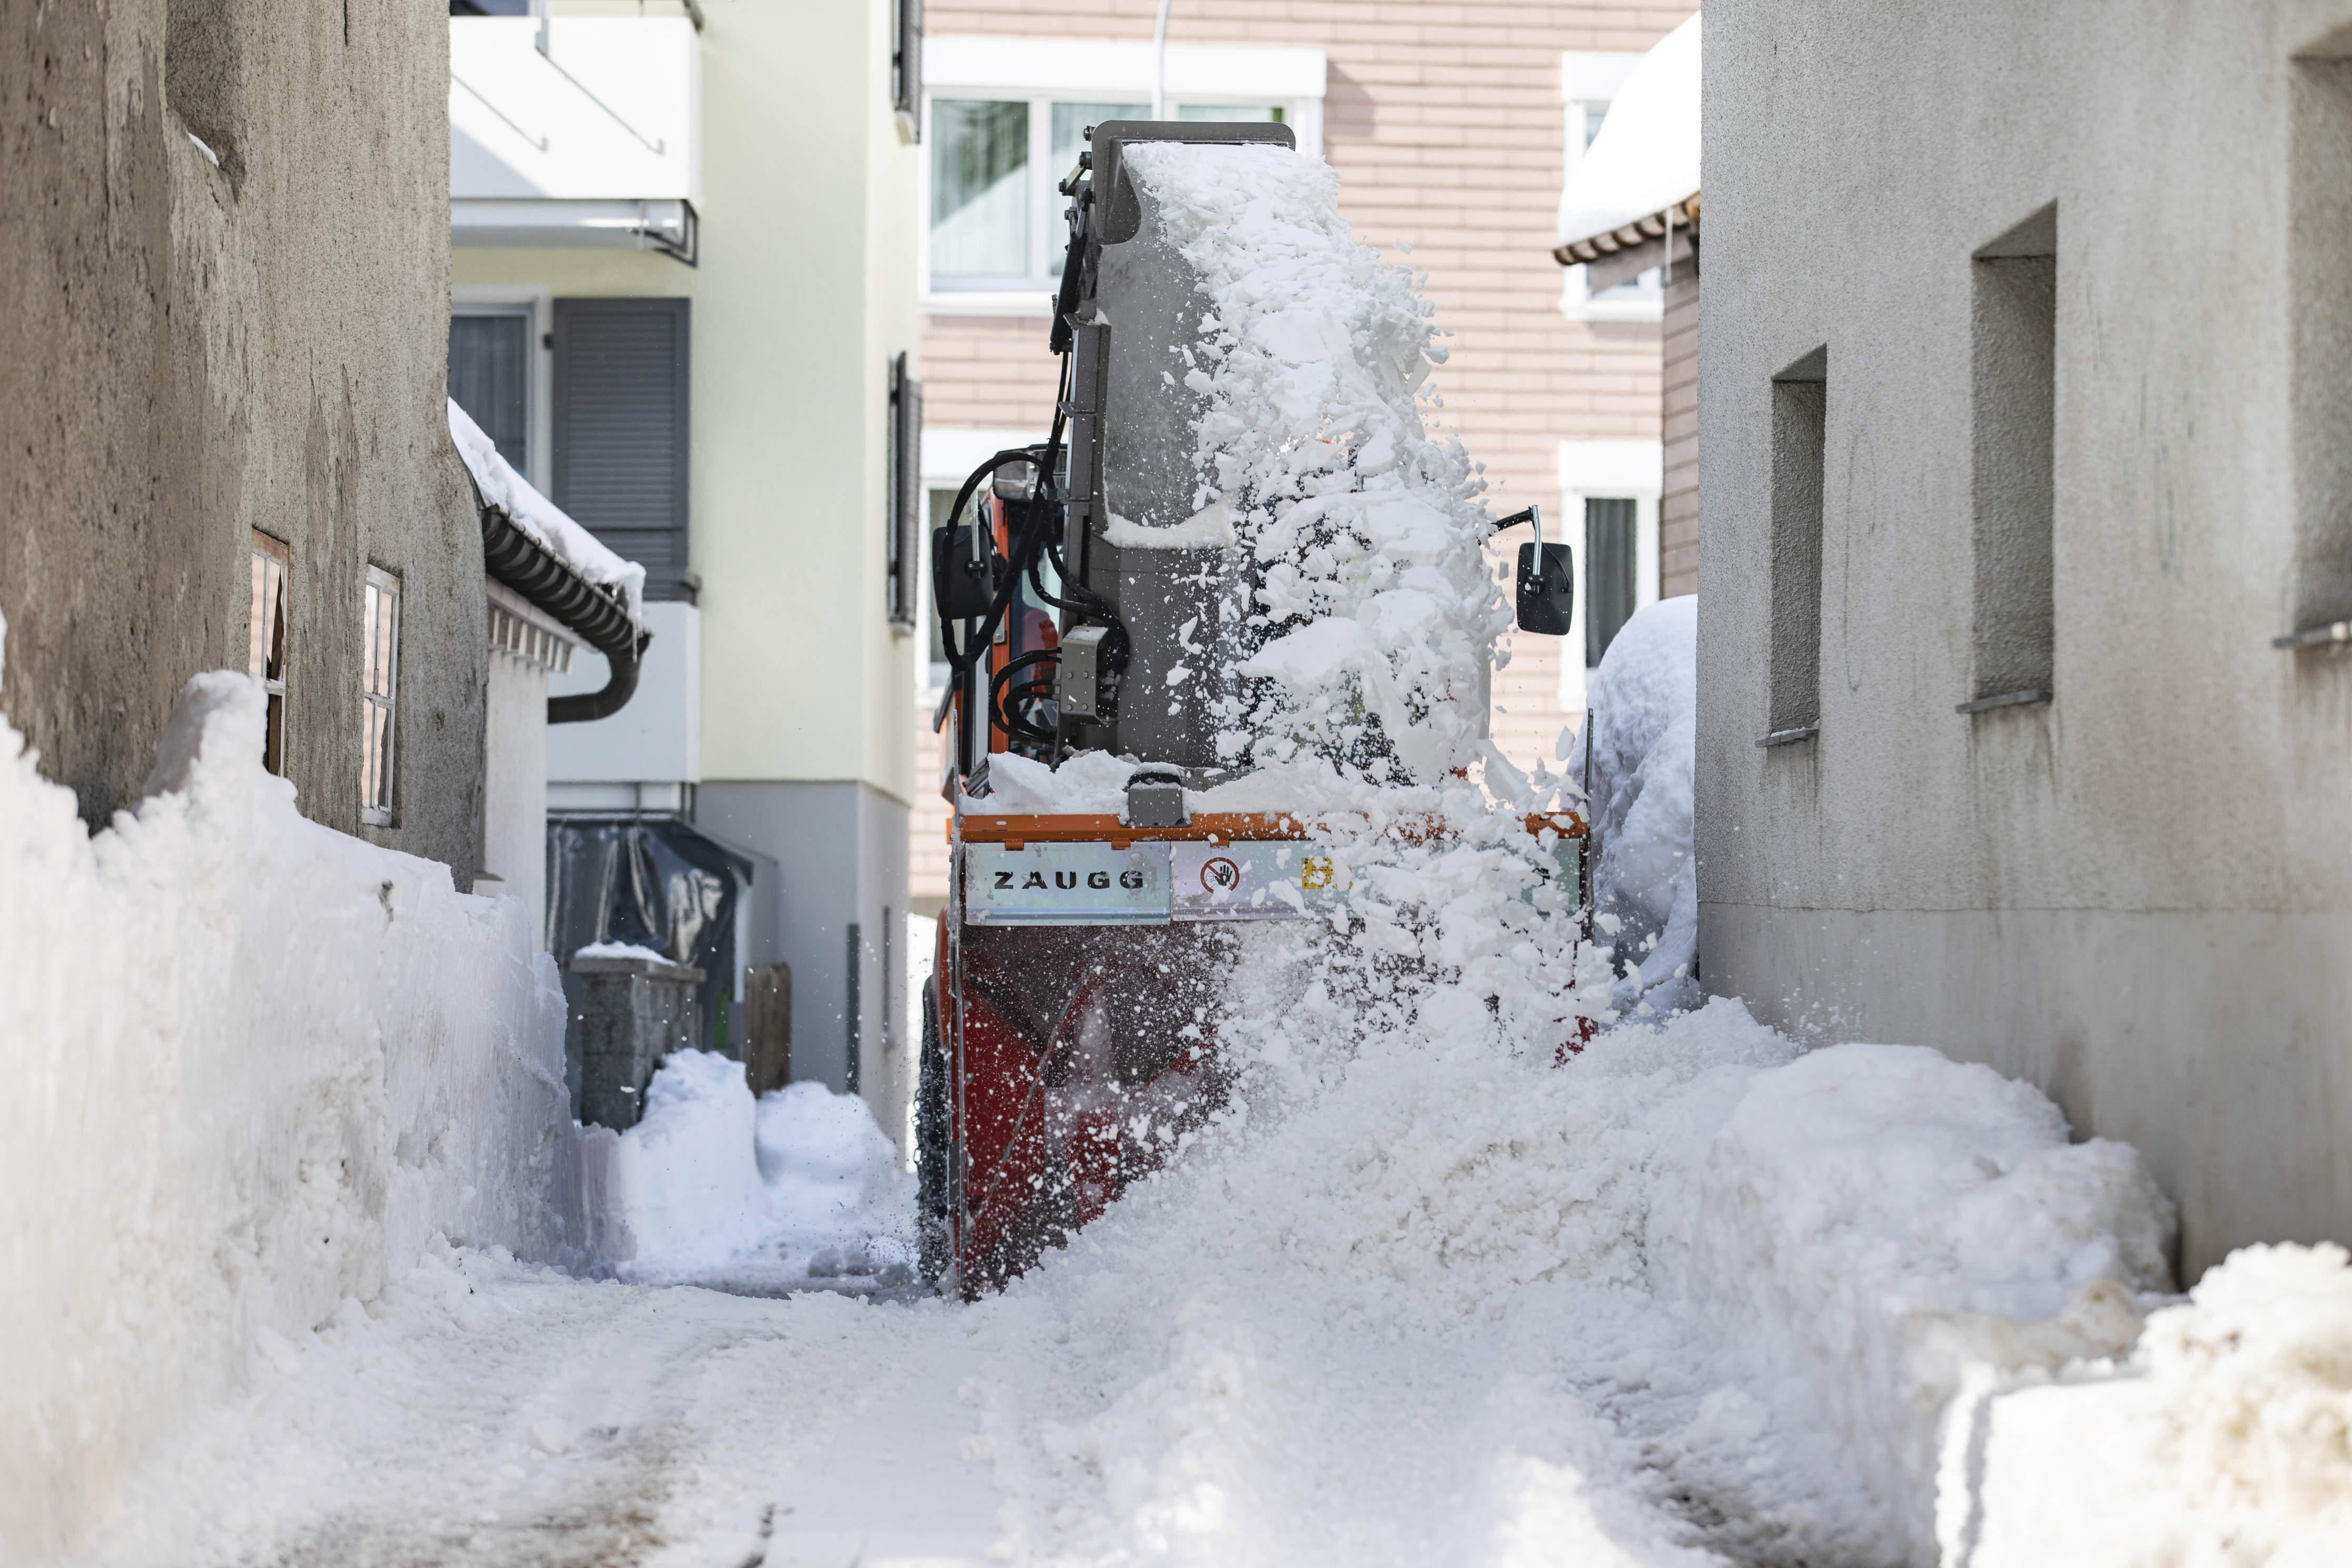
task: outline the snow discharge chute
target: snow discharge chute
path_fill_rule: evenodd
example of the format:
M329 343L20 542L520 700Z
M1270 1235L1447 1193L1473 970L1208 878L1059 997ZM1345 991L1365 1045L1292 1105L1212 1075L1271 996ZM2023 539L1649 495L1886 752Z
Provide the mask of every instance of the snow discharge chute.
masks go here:
M1433 440L1422 426L1422 383L1444 356L1413 274L1375 256L1337 210L1337 176L1278 125L1116 121L1095 127L1068 181L1070 237L1051 336L1062 369L1053 434L1041 446L998 453L968 479L933 542L934 595L953 674L940 713L955 873L926 1019L919 1111L928 1271L970 1292L1002 1285L1224 1111L1234 1073L1225 1001L1232 967L1256 922L1291 922L1370 964L1462 980L1466 958L1430 953L1381 887L1381 866L1434 845L1487 842L1530 920L1578 907L1584 823L1573 811L1549 811L1485 738L1493 640L1512 622L1485 546L1496 528L1459 442ZM1520 625L1547 633L1563 627L1570 564L1563 544L1521 549ZM1570 966L1547 946L1524 974L1566 1050L1581 1035L1564 1001ZM1500 811L1468 781L1475 766L1510 808Z

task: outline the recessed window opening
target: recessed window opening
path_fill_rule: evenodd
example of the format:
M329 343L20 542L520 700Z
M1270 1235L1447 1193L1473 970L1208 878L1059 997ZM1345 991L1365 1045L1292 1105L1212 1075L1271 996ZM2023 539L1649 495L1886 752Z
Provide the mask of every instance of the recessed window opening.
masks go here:
M1958 709L1969 714L2049 700L2054 686L2053 517L2057 208L2053 204L2032 215L1976 254L1972 263L1972 416L1973 597L1971 699Z
M2289 82L2289 375L2295 518L2294 558L2284 646L2335 645L2333 628L2352 619L2352 384L2343 369L2352 359L2352 185L2343 175L2352 153L2352 27L2344 27L2294 60Z
M1820 718L1820 662L1827 355L1825 345L1809 353L1776 376L1771 383L1769 592L1770 632L1768 658L1769 724L1761 744L1775 745L1808 739L1817 734Z
M1585 657L1587 668L1597 668L1612 642L1633 614L1636 605L1638 540L1636 504L1633 498L1588 497L1585 502L1585 572L1586 576Z
M288 696L289 642L288 591L290 556L287 544L256 530L251 537L251 594L249 625L249 673L263 683L267 706L264 764L268 772L282 776L286 773L286 711Z
M394 573L371 566L364 585L361 705L362 743L361 819L363 824L387 827L394 824L395 719L399 647L400 578Z

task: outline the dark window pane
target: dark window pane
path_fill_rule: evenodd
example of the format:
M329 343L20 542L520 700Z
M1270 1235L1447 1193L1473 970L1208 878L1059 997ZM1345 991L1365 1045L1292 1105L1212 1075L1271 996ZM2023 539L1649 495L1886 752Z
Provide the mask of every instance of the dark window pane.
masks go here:
M490 315L456 315L451 319L448 355L448 394L494 443L499 452L519 473L526 473L529 319L520 313Z
M1629 498L1587 498L1586 503L1586 666L1598 666L1611 643L1634 611L1637 551L1635 502Z

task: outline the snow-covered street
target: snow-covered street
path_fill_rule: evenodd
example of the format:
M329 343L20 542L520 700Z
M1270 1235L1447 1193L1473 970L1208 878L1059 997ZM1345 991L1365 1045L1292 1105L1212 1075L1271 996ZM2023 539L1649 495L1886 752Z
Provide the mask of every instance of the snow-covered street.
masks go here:
M864 1563L986 1558L996 1501L985 1469L961 1455L972 1426L954 1394L974 1363L950 1309L871 1310L854 1298L818 1293L780 1302L693 1289L591 1283L478 1254L443 1251L398 1279L370 1310L352 1304L299 1350L278 1344L250 1396L208 1418L171 1457L129 1518L92 1555L103 1562L348 1563Z
M9 1494L20 1516L85 1490L73 1544L23 1560L109 1564L433 1563L1643 1564L2026 1564L2095 1497L2139 1521L2110 1560L2199 1562L2258 1535L2274 1561L2322 1563L2352 1522L2342 1454L2352 1275L2336 1249L2242 1253L2182 1307L2169 1294L2174 1210L2130 1146L2074 1135L2040 1091L1920 1046L1798 1045L1725 998L1664 1019L1640 1004L1576 1052L1562 1047L1562 1006L1609 1018L1612 965L1537 906L1541 883L1468 799L1452 800L1462 832L1359 861L1367 944L1322 921L1261 925L1234 945L1222 1034L1236 1074L1225 1106L1171 1161L1006 1291L968 1304L928 1293L907 1264L906 1180L859 1101L802 1083L753 1101L737 1061L677 1052L629 1133L548 1134L560 1011L509 910L429 887L402 860L305 826L251 758L261 712L247 685L195 683L149 800L93 841L19 756L0 773L14 863L47 866L68 899L0 904L11 952L51 951L59 912L126 945L78 961L157 977L97 1013L61 955L26 1000L81 1021L45 1030L47 1081L87 1093L141 1065L129 1041L170 1040L197 1089L238 1029L341 1042L334 1071L290 1059L251 1095L346 1142L203 1137L234 1120L199 1120L165 1149L54 1121L49 1137L84 1151L81 1209L141 1246L88 1247L29 1175L7 1189L28 1245L12 1314L169 1292L181 1382L159 1380L153 1332L95 1305L77 1358L29 1359L32 1333L5 1343L36 1413ZM638 1251L592 1267L553 1200L581 1165L603 1170L602 1222L620 1218ZM383 986L368 1028L316 956L323 930ZM458 993L402 978L473 951L467 1033L418 1005ZM215 977L243 967L264 977L268 1025L224 1010ZM148 956L138 902L185 910L173 963ZM205 868L240 847L265 870L232 902ZM385 1062L394 1024L436 1043ZM1444 952L1459 983L1392 960Z
M300 1345L272 1339L251 1392L204 1417L142 1480L89 1558L102 1563L1333 1563L1895 1562L1927 1518L1916 1464L1932 1464L1933 1408L1969 1354L2019 1365L2122 1348L2138 1326L2130 1286L2159 1276L2162 1207L2126 1150L2068 1144L2037 1095L1925 1052L1853 1047L1801 1059L1728 1003L1668 1026L1609 1034L1566 1068L1499 1054L1477 1039L1369 1056L1321 1101L1151 1183L1001 1299L871 1302L820 1291L780 1301L576 1279L482 1254L439 1249L368 1307L350 1302ZM1771 1179L1794 1201L1780 1218L1738 1215L1740 1197ZM1837 1124L1833 1106L1870 1101L1913 1122ZM1475 1096L1430 1097L1430 1081L1475 1074ZM1815 1130L1807 1149L1769 1131L1780 1117ZM2005 1341L1968 1314L2015 1312ZM1942 1355L1909 1318L1935 1313Z

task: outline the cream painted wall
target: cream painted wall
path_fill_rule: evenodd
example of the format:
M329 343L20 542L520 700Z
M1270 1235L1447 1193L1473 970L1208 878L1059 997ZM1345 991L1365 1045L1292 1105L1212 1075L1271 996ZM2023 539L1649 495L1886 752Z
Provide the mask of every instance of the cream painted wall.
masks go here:
M703 777L708 780L858 780L903 803L912 797L913 760L903 695L912 684L912 641L891 632L885 610L887 371L892 355L916 350L914 189L920 148L901 142L889 105L888 0L706 0L702 60L704 204L698 268L646 251L455 250L453 284L548 287L556 295L661 295L693 298L691 491L692 566L701 578Z

